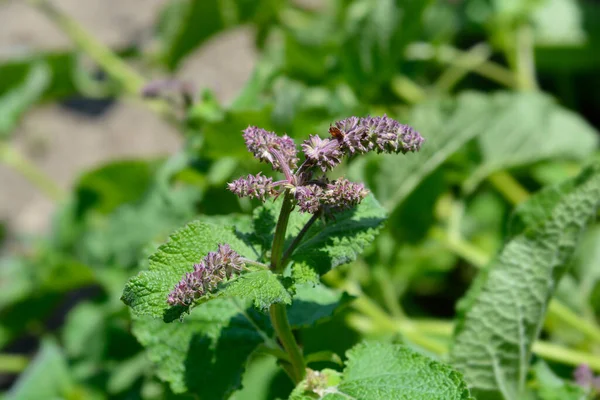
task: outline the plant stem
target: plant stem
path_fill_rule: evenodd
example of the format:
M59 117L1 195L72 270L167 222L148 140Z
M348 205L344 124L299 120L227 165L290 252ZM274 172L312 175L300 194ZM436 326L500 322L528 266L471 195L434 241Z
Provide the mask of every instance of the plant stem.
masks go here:
M28 160L13 146L4 142L0 142L0 161L18 172L48 197L54 201L59 201L67 196L59 186L34 164Z
M281 262L282 269L285 266L289 258L293 253L293 252L302 240L305 235L314 223L319 218L320 214L313 214L311 218L307 222L290 245L286 250L283 255Z
M29 362L29 358L22 355L12 354L0 354L0 373L19 373L23 371L27 366Z
M574 350L550 343L541 341L536 341L532 347L533 352L543 358L569 365L577 366L582 364L586 364L595 371L600 371L600 358L591 354Z
M292 196L288 191L284 195L284 199L277 223L272 245L271 254L271 269L277 273L282 273L281 269L285 266L282 263L282 256L288 222L293 205L292 200Z
M467 51L459 55L457 59L446 69L436 81L435 85L441 92L450 92L454 86L470 72L487 61L491 55L491 50L489 46L483 42L474 46Z
M294 376L294 381L297 385L304 378L306 366L300 349L296 341L287 317L286 304L275 303L270 306L269 311L272 324L278 337L289 357L290 362L293 368Z
M435 59L439 62L460 67L467 71L471 71L507 87L512 88L518 87L513 73L505 67L492 61L487 60L483 60L479 63L474 63L473 55L467 55L470 53L458 49L448 45L435 46L429 43L421 42L417 42L409 45L406 51L406 55L408 59L417 60L428 60Z
M269 311L271 322L280 341L288 355L292 370L294 383L299 383L304 377L306 368L302 353L296 341L289 323L287 315L286 304L275 303L270 306ZM282 269L285 265L281 262L287 227L291 211L293 207L292 196L287 191L284 195L284 199L277 223L273 240L271 255L271 269L276 273L280 273ZM286 367L286 371L289 373L290 369Z
M400 98L412 104L416 104L421 102L427 98L427 91L418 84L409 78L403 75L397 75L392 79L391 84L391 88L394 93Z
M553 316L572 326L597 343L600 343L600 328L595 324L581 317L575 313L568 307L557 300L554 299L549 303L548 314Z
M527 25L523 25L516 31L516 52L515 65L518 84L521 90L537 90L538 88L535 70L534 49L534 42L533 31L531 27Z
M492 174L488 177L488 181L508 200L514 205L516 205L526 200L530 196L527 190L510 174L504 171L500 171Z

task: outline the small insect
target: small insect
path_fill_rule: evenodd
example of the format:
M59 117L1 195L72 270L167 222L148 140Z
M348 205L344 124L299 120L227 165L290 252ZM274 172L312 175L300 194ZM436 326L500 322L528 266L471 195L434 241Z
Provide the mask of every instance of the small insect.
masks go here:
M336 139L340 140L344 138L344 133L338 128L334 126L330 126L329 131L332 137L336 138Z

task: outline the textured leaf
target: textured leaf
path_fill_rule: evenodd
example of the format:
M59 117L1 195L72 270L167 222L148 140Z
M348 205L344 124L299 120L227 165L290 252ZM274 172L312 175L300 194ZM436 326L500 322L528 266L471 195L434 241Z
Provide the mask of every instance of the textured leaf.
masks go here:
M73 394L73 381L69 372L66 360L57 344L46 339L42 344L41 348L35 358L16 382L5 398L7 400L50 399L70 398Z
M230 299L218 299L196 306L184 321L165 325L163 321L144 316L134 317L133 333L146 349L150 360L156 364L157 375L163 380L168 382L175 393L189 392L197 394L204 400L220 400L228 397L231 392L239 388L247 359L257 345L263 342L263 336L271 333L256 330L265 325L264 316L253 314L252 310L244 311L242 304Z
M231 227L195 221L172 234L167 243L161 246L149 259L149 269L140 273L129 281L126 286L122 297L123 301L132 308L135 314L152 316L170 321L177 318L182 311L180 307L169 307L166 300L169 293L186 272L191 271L194 263L198 262L210 251L215 251L220 243L227 243L242 256L255 260L257 256L249 245L240 238L241 234ZM247 298L252 298L257 305L264 307L271 301L289 302L290 298L285 289L273 274L269 271L248 273L226 283L223 295L237 296L242 294Z
M325 375L327 382L319 382L318 377L312 385L304 381L296 389L290 399L299 400L314 398L314 393L320 393L319 399L330 400L358 399L371 400L467 400L472 399L461 375L448 366L415 352L406 346L381 343L367 343L357 345L347 353L348 360L340 382L334 386L327 385L336 377L330 372ZM309 386L313 386L313 397L306 396L306 389L311 390Z
M335 220L324 223L319 222L314 224L305 236L303 241L292 255L292 260L302 268L308 267L316 273L321 275L338 266L354 261L365 248L372 243L386 217L385 211L373 196L369 195L364 201L355 208L335 215Z
M465 298L459 306L459 314L450 356L454 366L465 374L465 378L478 397L489 399L519 399L524 387L530 359L532 342L537 338L543 320L547 304L567 266L574 250L581 232L590 218L595 215L600 204L600 164L587 169L573 181L560 185L558 189L547 189L540 194L544 199L553 197L553 201L538 201L534 195L530 202L539 206L524 206L523 210L538 210L535 214L522 211L523 215L529 215L524 231L512 237L487 268L479 275ZM561 190L560 199L548 195L556 190ZM540 212L539 204L544 204L548 209Z
M266 310L272 303L281 303L290 304L292 300L291 296L276 275L267 269L262 271L255 271L247 273L225 284L223 288L217 294L218 297L235 297L241 299L247 299L253 301L255 307L262 310Z
M93 228L84 233L81 239L81 245L82 257L89 263L95 265L117 265L124 268L134 267L139 259L141 251L148 242L155 241L163 241L167 235L179 226L191 220L195 214L194 206L200 195L197 190L186 187L171 190L166 194L156 189L151 190L138 203L122 205L109 215L106 220L97 221Z
M294 262L294 276L296 283L311 282L316 282L319 274L323 274L335 267L356 260L357 256L373 241L386 217L385 211L373 196L369 194L363 202L353 209L335 215L333 220L315 222L291 257ZM272 242L276 223L281 205L281 198L277 201L269 202L255 210L253 215L255 234L255 240L265 248L269 248ZM293 211L290 216L286 237L286 248L290 244L310 218L310 215Z
M454 100L436 100L418 105L412 111L408 123L415 127L425 139L422 149L417 153L402 156L396 155L375 155L358 160L351 166L351 175L356 180L366 182L377 198L389 211L403 202L412 191L430 174L452 155L474 137L484 132L489 123L492 111L486 106L486 95L475 93L467 93L459 96Z
M309 283L295 286L296 292L294 296L292 305L288 309L288 318L292 327L300 327L309 326L314 324L321 320L332 316L337 309L352 300L352 297L346 293L337 290L331 289L321 284L313 285Z
M467 188L471 188L494 171L526 165L553 158L583 160L590 156L598 146L598 134L583 118L559 105L549 96L539 93L515 93L501 92L487 97L487 106L493 113L485 129L478 138L483 160L466 184Z

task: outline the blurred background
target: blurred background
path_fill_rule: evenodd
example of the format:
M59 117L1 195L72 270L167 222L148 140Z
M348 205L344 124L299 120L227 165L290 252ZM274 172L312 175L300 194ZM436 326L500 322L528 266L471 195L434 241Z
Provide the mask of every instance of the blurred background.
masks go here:
M287 133L299 142L312 133L326 134L329 124L348 115L387 114L414 125L426 139L430 150L402 164L384 157L345 164L343 174L365 182L390 212L393 221L367 256L344 278L360 284L393 314L401 306L415 315L449 318L475 273L468 260L440 231L460 208L465 222L459 231L489 255L502 243L505 222L512 206L524 198L523 191L532 192L577 173L588 160L597 156L600 101L600 1L583 0L0 0L0 388L10 398L40 398L22 388L40 385L60 398L163 398L172 393L156 376L131 332L129 312L119 299L124 283L144 265L149 244L161 243L171 231L202 214L250 213L255 203L239 201L224 189L227 180L260 169L245 152L240 130L251 124ZM580 289L580 296L566 297L572 309L595 318L597 290L600 231L597 226L588 236L580 267L566 285ZM304 331L306 346L316 345L320 332L345 330L348 343L330 343L341 355L358 337L341 316L327 327ZM291 389L285 383L234 396L238 399L274 398ZM42 367L63 371L53 379L20 374L37 354ZM576 334L555 333L568 344L578 345ZM280 380L272 368L261 364L254 370ZM391 293L380 287L383 281L393 282Z

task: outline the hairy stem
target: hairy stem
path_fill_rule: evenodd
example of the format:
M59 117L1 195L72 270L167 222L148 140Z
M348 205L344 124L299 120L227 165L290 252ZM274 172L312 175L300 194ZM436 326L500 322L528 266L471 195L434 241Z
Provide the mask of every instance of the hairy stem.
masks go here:
M7 143L0 143L0 162L15 170L19 173L35 186L49 198L55 201L59 201L67 196L62 189L40 169L34 164L28 160L12 146Z
M291 368L285 367L287 374L292 374L295 383L300 382L304 377L306 368L302 353L296 341L289 323L285 304L275 303L270 306L269 311L271 322L282 345L288 355ZM271 268L274 272L279 273L283 267L282 258L283 249L287 227L291 211L293 207L292 196L288 191L284 195L283 203L277 223L272 246L271 255Z
M293 369L294 377L294 381L297 385L304 377L306 368L302 353L296 341L289 323L287 315L286 304L276 303L271 305L269 311L272 324L279 339L288 355L291 364Z
M282 268L282 257L289 217L293 207L292 196L288 191L284 195L284 199L277 223L272 245L271 254L271 268L275 273L280 273Z
M281 264L282 268L284 267L298 245L299 245L303 238L310 228L319 217L320 214L316 213L318 214L313 214L311 218L307 222L299 233L290 245L286 250L282 257Z

